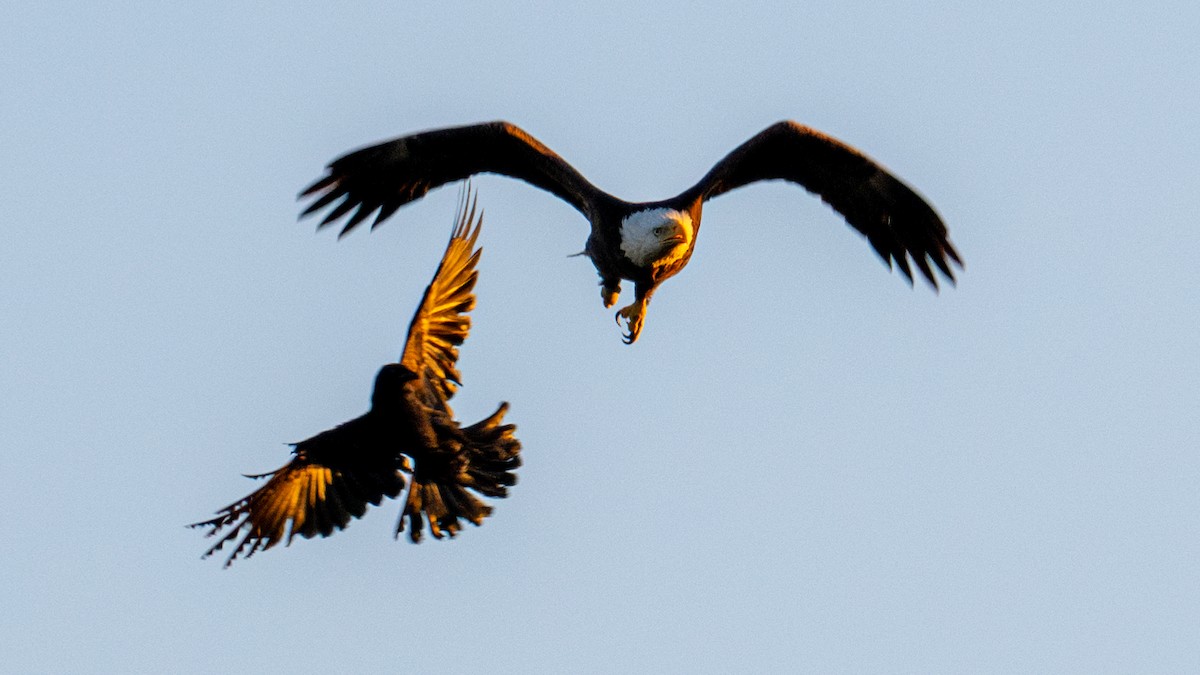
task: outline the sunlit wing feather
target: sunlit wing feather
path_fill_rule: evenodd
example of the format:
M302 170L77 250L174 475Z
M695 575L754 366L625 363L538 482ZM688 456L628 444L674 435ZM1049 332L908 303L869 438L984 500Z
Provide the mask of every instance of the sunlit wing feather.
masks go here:
M955 281L951 263L961 266L959 255L948 239L947 229L938 215L923 198L880 165L854 148L811 128L789 121L775 124L744 143L724 158L692 189L708 199L757 181L781 179L793 182L816 194L844 217L846 221L864 235L884 261L899 268L910 282L913 278L910 260L936 289L937 281L931 262L950 282Z
M519 179L552 193L589 216L587 208L592 196L601 193L567 162L535 138L512 123L499 121L423 132L358 150L339 157L328 165L326 175L303 190L299 198L314 198L301 214L302 218L331 207L318 227L325 227L346 217L340 234L344 235L375 214L371 227L375 227L404 205L421 198L433 188L481 173L495 173Z
M226 560L226 567L239 557L248 557L259 551L271 548L282 541L289 543L297 534L303 537L326 536L346 527L351 519L362 517L369 505L379 505L384 497L395 498L404 489L405 481L399 470L402 465L393 448L385 447L371 434L370 423L359 418L295 445L295 459L274 472L252 477L269 479L261 488L219 511L216 518L191 525L209 528L207 536L219 536L218 540L203 556L208 557L232 542L235 546Z
M454 394L461 381L461 375L457 368L458 348L467 337L471 323L468 314L475 306L474 288L478 275L476 268L482 250L475 248L482 220L482 212L476 215L476 199L465 189L457 222L440 264L410 324L407 339L400 363L420 376L425 389L432 397L423 403L433 407L442 407Z

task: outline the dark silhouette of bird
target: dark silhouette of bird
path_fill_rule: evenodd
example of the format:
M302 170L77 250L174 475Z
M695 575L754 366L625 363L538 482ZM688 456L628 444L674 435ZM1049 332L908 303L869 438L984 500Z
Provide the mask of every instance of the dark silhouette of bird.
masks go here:
M470 426L460 427L448 402L462 381L456 366L458 348L468 335L480 249L474 248L482 224L473 199L464 194L453 232L440 264L413 317L400 362L383 365L375 380L370 409L363 415L293 445L293 460L274 472L250 477L269 479L260 489L217 512L217 517L191 526L209 528L207 535L219 537L205 558L241 536L225 564L296 537L328 536L365 514L368 504L379 505L383 498L396 498L405 488L404 472L412 474L406 502L396 528L396 536L407 527L411 541L420 541L426 519L433 537L454 536L466 520L479 526L492 509L475 495L502 498L516 481L514 471L521 463L514 425L502 423L508 404L503 402L492 415Z
M398 208L425 195L432 188L479 173L495 173L517 178L556 195L582 212L592 227L583 252L599 272L603 304L610 308L618 299L622 279L634 282L636 300L616 313L617 324L626 323L625 343L636 342L642 328L648 303L657 286L684 268L692 257L704 201L754 182L778 179L793 182L818 195L866 238L889 267L896 266L912 284L912 265L937 290L935 267L953 284L952 265L963 266L940 217L922 197L869 157L836 139L790 120L774 124L729 153L692 187L667 200L638 203L626 202L600 190L557 154L515 125L500 121L417 133L351 152L329 163L326 174L299 195L313 198L301 218L332 206L318 227L346 218L342 236L374 214L373 228L391 216Z

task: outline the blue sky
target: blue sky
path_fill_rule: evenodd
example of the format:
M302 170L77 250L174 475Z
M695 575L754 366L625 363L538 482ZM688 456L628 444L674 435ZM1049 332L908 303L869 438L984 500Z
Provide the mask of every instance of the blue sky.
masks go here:
M419 672L1194 672L1200 668L1197 297L1200 10L1184 3L736 3L399 3L146 3L97 6L16 2L0 29L0 145L7 236L0 250L0 416L3 443L3 669L18 672L414 671ZM198 532L183 528L252 488L240 475L277 468L293 442L364 412L376 368L399 355L405 328L450 230L458 188L439 189L377 230L343 239L296 221L295 195L341 152L406 132L493 119L515 121L560 153L601 188L633 201L666 197L691 184L731 148L778 119L796 119L862 148L934 202L967 266L956 289L908 288L832 211L794 185L756 185L709 202L693 262L656 294L640 342L624 346L581 251L588 226L572 208L520 182L489 176L474 181L486 212L476 326L463 350L459 417L473 422L507 399L526 452L520 482L487 523L452 542L392 542L398 503L388 503L329 540L303 541L222 570Z

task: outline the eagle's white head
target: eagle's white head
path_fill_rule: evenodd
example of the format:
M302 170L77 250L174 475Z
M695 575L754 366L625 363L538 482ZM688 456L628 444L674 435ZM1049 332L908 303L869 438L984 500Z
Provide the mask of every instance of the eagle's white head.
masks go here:
M620 248L629 260L639 266L659 266L679 260L687 251L694 236L693 221L688 213L668 208L650 208L630 214L622 220L620 232L621 238Z

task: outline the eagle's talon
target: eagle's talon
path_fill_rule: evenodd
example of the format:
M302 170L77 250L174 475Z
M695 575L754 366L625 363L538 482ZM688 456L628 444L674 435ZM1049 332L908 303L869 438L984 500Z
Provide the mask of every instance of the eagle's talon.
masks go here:
M626 321L624 325L627 330L622 337L623 341L627 344L631 344L637 340L643 326L645 302L635 302L635 303L616 311L615 320L619 327L622 325L622 320Z

